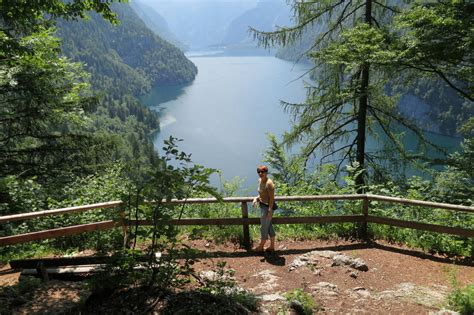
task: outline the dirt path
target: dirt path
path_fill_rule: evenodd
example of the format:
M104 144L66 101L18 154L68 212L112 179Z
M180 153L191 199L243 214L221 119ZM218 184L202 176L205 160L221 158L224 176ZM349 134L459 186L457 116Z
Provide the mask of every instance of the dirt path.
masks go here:
M461 284L474 283L474 266L473 261L455 264L453 260L379 242L369 246L364 244L339 241L288 241L279 243L276 252L271 254L259 254L245 251L232 244L217 245L207 241L188 241L187 245L202 251L203 255L193 266L198 273L216 270L219 262L226 262L226 268L235 271L234 278L238 286L250 290L261 298L261 313L274 314L288 312L288 307L283 293L299 288L312 295L322 314L434 314L442 308L446 296L451 289L450 277L455 274ZM43 288L27 303L15 310L19 313L26 313L51 311L65 299L69 301L86 295L84 286L75 284L52 281L47 288ZM19 274L3 270L0 274L0 286L11 285L18 281Z
M437 311L442 308L447 294L451 289L450 276L455 274L461 284L474 283L474 268L472 262L456 265L449 259L383 243L368 246L364 244L344 242L310 241L301 242L297 241L279 243L276 253L257 255L243 251L230 245L215 245L199 241L190 243L193 247L208 251L213 258L202 260L194 266L199 271L215 269L218 262L225 261L227 268L235 270L235 278L239 285L259 295L263 301L262 311L273 314L286 310L283 294L298 287L311 294L322 309L320 313L410 314L426 314ZM363 262L367 268L360 270L345 264L336 262L343 256Z

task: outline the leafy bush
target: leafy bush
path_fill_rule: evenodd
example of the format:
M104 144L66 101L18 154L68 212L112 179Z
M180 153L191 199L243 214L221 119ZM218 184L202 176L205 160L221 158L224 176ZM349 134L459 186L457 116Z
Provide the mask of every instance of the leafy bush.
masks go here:
M470 284L462 288L456 287L453 292L452 291L448 297L448 308L456 311L462 314L474 314L474 284Z
M164 155L155 161L154 167L149 169L146 176L137 178L133 186L136 190L133 195L137 197L133 206L130 202L129 215L137 219L143 218L152 222L152 226L133 230L133 250L121 250L116 253L113 260L93 282L95 292L119 292L129 290L131 295L142 292L140 300L143 301L144 295L156 300L157 295L190 282L192 253L187 253L187 249L181 249L176 227L168 223L174 217L181 218L185 207L177 207L169 206L162 200L181 199L188 199L191 195L207 193L217 198L221 198L209 184L209 177L214 170L205 168L199 165L193 165L188 154L178 151L176 143L177 139L171 137L165 142ZM138 237L147 241L139 245L139 249L135 249Z
M53 193L39 183L33 178L25 180L10 177L5 181L11 198L9 204L0 204L0 210L8 214L39 211L46 209L54 209L122 199L131 187L131 182L124 177L124 165L116 164L102 171L83 178L79 177L72 179L68 184ZM0 259L7 261L13 258L22 258L34 256L39 253L56 252L68 252L86 249L94 249L100 251L107 251L122 246L123 240L121 231L117 229L105 231L99 231L91 233L85 233L32 243L4 247L0 248ZM50 216L24 221L15 221L0 225L0 236L12 235L69 226L115 219L119 217L118 209L102 209L57 216Z
M293 308L298 314L303 315L310 315L320 307L314 302L313 297L309 294L300 289L295 289L284 294L284 296L288 302L291 308Z

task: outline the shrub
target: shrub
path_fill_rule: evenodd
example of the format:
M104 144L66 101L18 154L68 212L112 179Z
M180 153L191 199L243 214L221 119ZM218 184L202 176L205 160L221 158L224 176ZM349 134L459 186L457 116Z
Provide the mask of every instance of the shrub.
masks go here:
M310 315L320 307L314 302L313 297L309 294L300 289L295 289L284 294L284 296L287 300L291 308L293 308L298 314L305 315Z
M471 284L461 288L456 285L455 288L448 297L448 308L458 312L462 314L474 314L474 284Z

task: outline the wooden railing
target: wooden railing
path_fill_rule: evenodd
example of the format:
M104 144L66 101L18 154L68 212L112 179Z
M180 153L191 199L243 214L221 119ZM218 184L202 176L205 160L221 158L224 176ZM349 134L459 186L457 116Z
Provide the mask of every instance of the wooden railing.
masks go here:
M456 211L460 211L474 213L474 207L422 201L367 194L355 194L353 195L329 195L307 196L277 196L275 201L284 202L358 200L362 200L361 214L320 216L290 217L273 217L272 224L305 224L328 223L361 223L363 232L367 230L367 223L374 223L400 227L456 235L464 237L474 237L474 229L469 229L409 221L385 217L374 216L369 214L371 200L389 203L395 203L412 206L427 207ZM122 201L112 201L103 203L59 209L24 213L0 217L0 224L14 221L30 219L61 214L68 214L106 208L119 208L120 219L97 222L15 235L0 237L0 246L16 244L37 240L53 238L87 232L122 227L126 239L128 227L150 225L154 223L150 220L126 220ZM249 246L250 242L249 224L260 224L259 218L249 218L248 211L248 203L253 201L253 197L230 197L219 201L214 198L202 198L182 200L173 200L162 203L167 205L198 204L206 204L222 202L227 203L240 203L242 216L238 218L187 218L170 220L170 224L177 225L242 225L244 246Z

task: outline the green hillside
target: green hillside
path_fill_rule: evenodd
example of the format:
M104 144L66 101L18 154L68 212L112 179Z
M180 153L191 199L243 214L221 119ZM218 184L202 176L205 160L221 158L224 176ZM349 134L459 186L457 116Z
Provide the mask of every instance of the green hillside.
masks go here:
M135 95L139 95L149 90L151 85L160 84L178 84L193 81L198 69L184 55L179 49L154 34L127 4L117 4L112 7L118 15L121 24L115 27L96 14L91 14L89 21L71 22L59 21L58 26L58 35L63 41L62 47L65 54L69 57L86 63L86 69L93 74L92 79L95 87L107 90L111 88L121 92L126 91ZM114 81L108 83L109 79Z
M192 81L197 73L197 69L193 63L187 59L179 49L153 33L137 15L129 5L120 3L112 5L113 11L117 13L120 25L113 25L94 12L89 15L89 20L71 21L59 20L57 24L57 36L62 39L62 52L74 61L82 62L86 71L91 74L90 80L93 89L98 95L98 107L95 113L96 127L119 135L117 138L121 145L117 146L116 156L126 160L145 155L143 151L153 152L153 145L148 136L151 132L159 129L158 115L140 102L138 98L149 91L153 85L167 85L180 84Z

